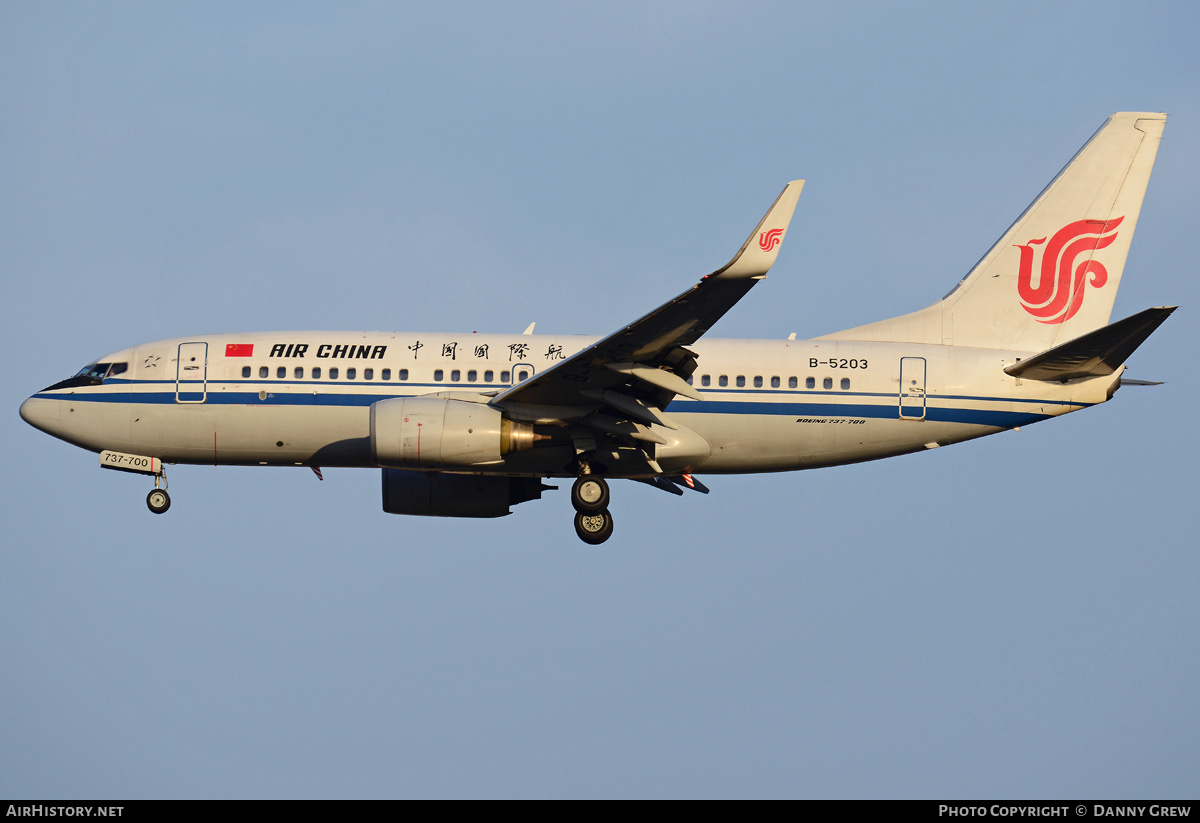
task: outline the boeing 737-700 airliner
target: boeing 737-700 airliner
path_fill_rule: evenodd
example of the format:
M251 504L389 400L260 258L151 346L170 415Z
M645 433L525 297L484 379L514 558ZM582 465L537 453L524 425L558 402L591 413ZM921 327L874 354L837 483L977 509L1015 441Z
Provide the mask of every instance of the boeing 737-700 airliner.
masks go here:
M1160 113L1119 113L1112 116L949 294L923 310L809 340L725 340L702 336L770 270L783 242L804 181L789 183L732 260L675 298L607 336L347 332L261 332L177 338L142 344L106 355L24 401L20 415L35 428L99 454L101 466L154 476L148 507L160 514L169 508L164 467L167 463L380 468L385 512L452 517L497 517L542 494L546 478L575 478L571 493L578 537L599 544L612 534L608 480L627 477L671 492L708 491L697 475L786 471L865 461L934 448L1018 427L1105 402L1121 387L1126 360L1174 309L1155 307L1110 324L1110 317L1165 121Z

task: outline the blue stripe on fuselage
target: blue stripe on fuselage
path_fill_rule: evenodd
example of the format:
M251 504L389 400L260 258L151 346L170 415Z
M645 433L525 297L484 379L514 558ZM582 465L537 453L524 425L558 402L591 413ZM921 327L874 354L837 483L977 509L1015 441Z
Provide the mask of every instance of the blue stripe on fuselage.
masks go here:
M226 392L210 390L204 403L177 404L175 392L158 392L136 393L74 392L70 394L40 393L33 397L78 402L125 403L201 406L206 405L222 405L324 407L368 407L378 401L414 395L294 392L268 392L265 399L260 399L259 392ZM771 402L704 400L679 402L670 410L674 414L764 415L776 416L899 419L898 403L866 404L807 402ZM1030 424L1053 415L1024 412L943 407L927 405L925 419L934 422L946 422L1007 428ZM1007 398L981 398L973 398L985 402L1012 402ZM1049 405L1088 405L1057 401L1043 401Z

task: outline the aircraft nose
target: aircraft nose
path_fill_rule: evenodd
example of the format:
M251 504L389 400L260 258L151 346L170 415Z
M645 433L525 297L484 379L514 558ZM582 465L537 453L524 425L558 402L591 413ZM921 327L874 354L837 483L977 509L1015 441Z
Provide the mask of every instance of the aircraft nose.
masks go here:
M62 403L34 396L29 398L23 402L20 408L20 415L25 422L38 429L47 433L53 434L59 423Z

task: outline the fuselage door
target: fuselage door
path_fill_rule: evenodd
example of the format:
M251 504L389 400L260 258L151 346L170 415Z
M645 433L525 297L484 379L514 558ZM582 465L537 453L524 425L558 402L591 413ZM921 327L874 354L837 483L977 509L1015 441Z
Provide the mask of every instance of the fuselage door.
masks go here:
M203 342L180 343L178 350L176 402L181 403L203 403L206 398L206 369L208 344Z
M899 415L900 419L924 420L926 416L926 359L919 357L903 357L900 362Z
M531 364L519 363L512 368L512 384L515 385L529 379L535 372L534 368Z

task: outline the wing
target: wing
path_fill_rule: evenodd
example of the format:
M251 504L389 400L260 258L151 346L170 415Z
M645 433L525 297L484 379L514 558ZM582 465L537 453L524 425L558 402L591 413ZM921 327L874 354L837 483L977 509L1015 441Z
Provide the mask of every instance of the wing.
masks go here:
M492 402L520 418L583 423L619 437L661 442L661 438L644 427L656 424L671 429L678 428L662 411L677 394L700 400L700 396L686 381L695 368L696 355L685 347L697 340L765 275L775 261L804 183L800 180L788 184L729 264L706 276L686 292L543 373L498 395Z

